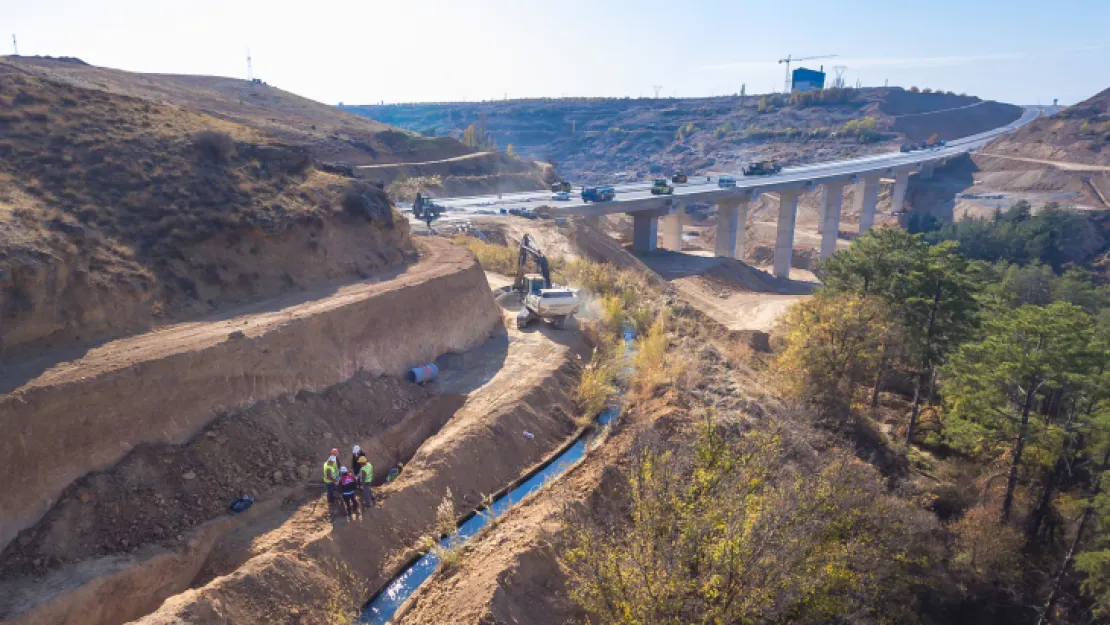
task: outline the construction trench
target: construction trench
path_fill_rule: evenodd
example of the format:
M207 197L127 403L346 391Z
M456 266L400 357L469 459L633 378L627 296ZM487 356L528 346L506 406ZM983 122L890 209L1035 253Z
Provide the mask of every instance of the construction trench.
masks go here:
M466 249L440 240L423 241L420 261L359 283L255 306L242 314L184 324L98 346L79 359L7 383L0 407L24 435L0 441L0 465L14 479L0 504L0 623L171 623L312 622L346 592L362 603L404 568L435 521L435 508L449 491L459 512L476 510L486 498L532 473L583 431L574 412L573 390L590 350L575 330L556 331L540 323L520 332L495 302L485 275ZM348 448L360 443L375 468L375 483L393 466L405 467L397 482L376 487L378 506L351 520L328 513L319 472L330 447ZM402 380L407 368L434 361L442 366L442 378L424 388ZM244 493L256 500L243 514L228 515L228 504Z

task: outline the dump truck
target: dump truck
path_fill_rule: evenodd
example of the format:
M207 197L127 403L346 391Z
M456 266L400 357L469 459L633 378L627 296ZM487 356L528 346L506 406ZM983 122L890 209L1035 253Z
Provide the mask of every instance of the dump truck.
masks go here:
M677 172L671 177L671 182L675 184L684 184L688 182L688 177L685 173L681 172Z
M519 248L517 271L513 287L520 294L522 307L516 318L517 329L524 329L532 320L539 319L548 320L555 328L562 328L579 310L579 300L576 289L554 285L551 280L548 260L538 247L530 234L525 234ZM534 265L535 271L526 273L530 264Z
M661 178L659 179L654 179L651 190L651 195L672 195L675 188L667 183L666 179Z
M561 180L556 182L551 185L551 192L565 192L569 193L572 189L572 185L567 181Z
M769 175L776 174L782 171L782 165L776 160L766 160L757 162L750 164L743 169L744 176L761 175Z
M615 189L611 187L587 187L582 189L581 197L584 202L599 202L612 201L615 197Z

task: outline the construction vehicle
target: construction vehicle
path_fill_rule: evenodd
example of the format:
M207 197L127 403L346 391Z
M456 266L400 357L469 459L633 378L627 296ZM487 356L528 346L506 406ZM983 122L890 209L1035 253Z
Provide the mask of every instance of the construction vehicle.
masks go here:
M522 329L535 319L548 320L555 328L562 328L579 310L579 300L576 289L552 284L548 261L530 234L525 234L520 245L517 270L513 289L520 294L522 307L516 319L518 329ZM530 264L535 266L535 273L525 273Z
M614 187L587 187L582 189L581 196L583 202L601 202L614 200L616 193Z
M776 160L769 160L765 161L761 161L750 164L743 169L743 174L746 176L760 175L759 176L776 174L782 171L782 165Z
M429 215L434 219L439 217L443 209L434 203L430 198L422 196L422 194L418 192L412 208L415 217L419 219L425 218Z
M675 188L667 183L666 179L661 178L659 179L654 179L651 190L651 195L672 195Z
M945 140L938 139L938 135L934 132L928 139L921 143L908 143L900 146L900 152L904 153L922 150L939 148L948 144Z
M688 182L688 176L682 172L677 172L671 177L671 182L675 184L684 184Z
M572 185L568 181L560 180L551 185L551 192L563 192L570 193L572 189Z

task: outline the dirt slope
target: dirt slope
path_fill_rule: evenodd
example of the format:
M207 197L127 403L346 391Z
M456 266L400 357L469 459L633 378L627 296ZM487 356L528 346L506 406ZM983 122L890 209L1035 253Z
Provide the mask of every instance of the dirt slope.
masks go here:
M55 502L72 481L93 470L112 466L136 446L151 443L180 443L224 411L296 391L326 388L349 379L359 371L395 374L448 352L464 350L479 344L500 321L483 273L466 250L441 241L427 241L420 263L380 274L373 279L340 287L334 285L303 296L288 296L204 320L182 324L104 344L77 357L64 352L4 367L4 394L0 396L0 427L21 435L0 438L0 473L8 477L0 501L0 544L6 544L15 533L35 523ZM67 449L65 454L43 454L42 449Z
M1051 116L1036 120L1024 126L1012 135L1000 138L983 148L984 153L1031 158L1035 159L1101 165L1110 165L1110 88L1082 102L1066 108Z
M431 528L436 507L449 488L459 513L478 504L484 494L494 492L528 470L577 432L570 395L585 346L569 332L553 333L546 329L531 329L523 336L510 329L509 349L496 374L469 394L466 402L436 434L423 443L398 482L380 489L384 502L361 519L328 523L322 511L301 505L285 523L255 539L266 546L235 571L166 601L156 612L142 619L139 623L242 623L246 622L315 623L326 620L338 577L349 575L360 582L354 591L363 601L408 559L419 536ZM531 440L520 434L526 429L535 435Z
M316 158L354 165L435 160L465 154L471 151L459 142L448 139L430 139L399 131L395 128L344 112L332 106L310 100L266 84L253 84L240 79L222 77L161 74L142 74L88 65L76 59L55 59L10 56L1 61L50 80L63 81L78 87L124 95L160 104L171 104L181 108L250 127L274 139L310 148Z
M23 62L0 60L0 318L0 357L18 357L50 345L92 342L332 280L353 278L412 259L407 224L394 213L385 194L369 185L320 170L308 149L278 142L261 129L164 104L70 84L27 72Z

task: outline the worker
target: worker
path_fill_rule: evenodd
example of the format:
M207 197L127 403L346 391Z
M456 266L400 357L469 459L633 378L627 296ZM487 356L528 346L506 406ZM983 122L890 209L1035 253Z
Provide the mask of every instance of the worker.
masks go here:
M355 472L357 472L360 463L358 459L367 455L362 451L360 445L354 445L352 451L352 456L351 467L353 467Z
M344 509L347 516L355 516L358 512L358 506L355 498L357 490L357 483L354 477L345 466L341 466L339 470L339 489L343 499Z
M327 491L327 499L329 504L335 504L336 485L338 480L337 449L332 449L331 454L325 463L323 469L324 481Z
M373 466L364 455L358 459L358 481L362 488L363 507L369 509L373 504L373 497L371 489L371 484L373 477Z

